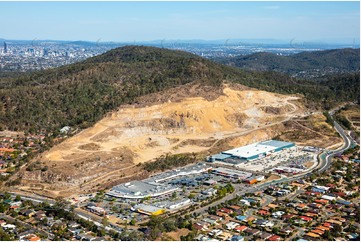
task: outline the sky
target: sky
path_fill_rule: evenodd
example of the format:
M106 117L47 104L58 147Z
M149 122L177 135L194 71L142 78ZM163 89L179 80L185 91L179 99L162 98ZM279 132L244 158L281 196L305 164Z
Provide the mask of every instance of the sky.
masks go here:
M359 41L360 33L360 2L354 2L0 2L0 38L18 40L76 40L99 41L137 41L181 39L185 40L194 39L213 40L224 39L267 39L329 41L339 41L346 42Z

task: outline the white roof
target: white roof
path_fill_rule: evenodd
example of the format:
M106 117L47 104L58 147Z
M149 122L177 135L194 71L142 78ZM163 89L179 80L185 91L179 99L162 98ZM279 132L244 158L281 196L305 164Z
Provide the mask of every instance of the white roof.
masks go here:
M245 146L237 148L222 152L222 153L226 154L230 154L230 155L242 158L249 158L253 156L256 156L260 154L265 153L272 151L276 149L276 147L267 145L265 145L258 143L254 143L256 144L252 144Z
M230 154L230 155L242 158L248 158L262 154L272 151L273 151L278 148L289 147L290 145L294 145L294 143L280 141L274 140L270 140L266 141L255 143L245 146L233 149L223 152L221 153L226 154Z
M321 198L332 201L333 200L337 199L336 198L331 196L325 195L324 194Z

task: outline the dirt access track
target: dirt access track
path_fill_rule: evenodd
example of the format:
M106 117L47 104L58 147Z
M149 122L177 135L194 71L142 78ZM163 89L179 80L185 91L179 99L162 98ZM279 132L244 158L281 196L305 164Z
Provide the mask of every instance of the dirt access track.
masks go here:
M283 95L245 88L236 88L225 84L216 96L213 91L197 96L186 97L176 102L170 100L158 104L135 106L121 106L118 110L108 115L93 126L66 140L40 156L40 162L49 168L46 172L36 171L30 172L23 170L21 174L23 179L23 183L28 185L22 189L42 191L52 196L66 196L76 193L93 191L112 181L139 176L144 172L137 164L150 161L166 153L178 153L201 152L209 150L219 141L231 137L243 136L247 137L255 130L258 135L265 129L297 117L306 116L300 97ZM257 136L242 143L249 143L269 138L264 135ZM192 94L202 87L192 86ZM170 92L161 94L163 98L174 93ZM214 95L212 99L203 97Z

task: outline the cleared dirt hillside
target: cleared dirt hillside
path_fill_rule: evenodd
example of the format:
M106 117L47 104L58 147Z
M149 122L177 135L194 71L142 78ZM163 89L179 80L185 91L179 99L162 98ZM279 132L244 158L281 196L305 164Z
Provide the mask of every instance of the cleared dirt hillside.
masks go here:
M104 183L113 179L118 180L145 174L137 164L149 161L168 153L206 152L220 141L228 137L234 137L278 124L305 113L299 97L283 95L256 90L238 86L223 85L221 89L213 90L203 86L196 84L182 90L192 97L174 98L181 96L179 91L171 90L165 93L160 93L144 97L134 106L128 105L122 106L116 111L111 113L93 126L72 137L43 154L38 160L44 166L48 167L47 172L24 170L20 173L24 184L28 184L26 189L31 189L31 185L55 195L61 195L76 192L97 189ZM267 135L261 135L250 140L250 142L271 138ZM162 100L156 101L161 98L169 101Z

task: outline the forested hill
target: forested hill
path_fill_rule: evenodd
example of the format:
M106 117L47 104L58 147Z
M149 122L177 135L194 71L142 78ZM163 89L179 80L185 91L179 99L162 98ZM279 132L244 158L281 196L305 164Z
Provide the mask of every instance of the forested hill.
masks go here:
M332 105L339 101L354 100L359 93L358 73L350 77L349 85L345 92L342 84L344 76L333 82L331 87L328 82L315 85L314 82L302 80L300 83L286 75L273 72L261 72L245 71L213 62L189 53L152 47L132 46L127 46L115 49L82 62L44 71L26 74L19 77L0 78L0 128L14 130L25 130L34 131L41 128L52 130L68 125L85 128L102 118L104 114L126 103L133 103L136 97L192 82L196 82L208 85L218 86L224 81L241 83L248 86L279 93L300 93L305 95L312 105ZM355 93L348 93L349 88L354 88Z
M347 73L359 71L360 63L360 49L340 49L309 52L303 52L288 56L283 56L272 53L262 52L244 56L239 56L227 58L228 57L215 59L217 62L244 69L264 71L275 71L289 74L295 77L313 79L321 77L325 75L334 74Z

